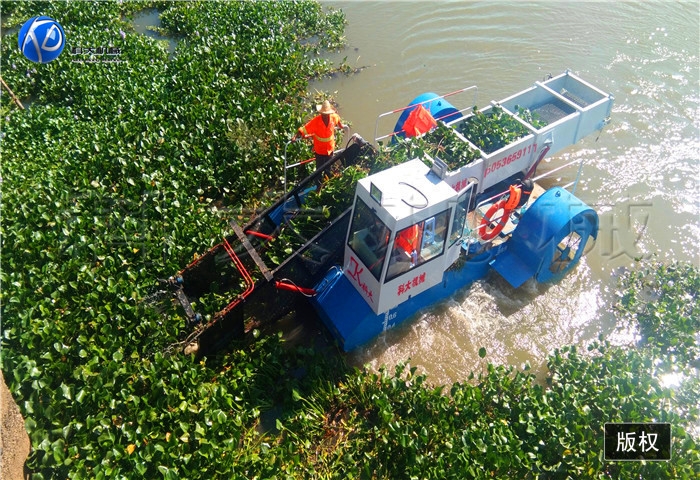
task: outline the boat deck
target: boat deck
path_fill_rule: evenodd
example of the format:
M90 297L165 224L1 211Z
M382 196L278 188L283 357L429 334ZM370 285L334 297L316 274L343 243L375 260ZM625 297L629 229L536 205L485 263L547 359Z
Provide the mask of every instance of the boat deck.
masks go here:
M507 241L515 228L519 219L520 214L516 213L511 216L500 234L491 241L492 246L497 246ZM491 207L492 203L487 203L469 212L468 217L468 224L475 229L478 227L487 210ZM533 187L533 191L525 205L525 209L529 208L545 191L545 190L542 186L535 182ZM494 202L499 200L494 198Z

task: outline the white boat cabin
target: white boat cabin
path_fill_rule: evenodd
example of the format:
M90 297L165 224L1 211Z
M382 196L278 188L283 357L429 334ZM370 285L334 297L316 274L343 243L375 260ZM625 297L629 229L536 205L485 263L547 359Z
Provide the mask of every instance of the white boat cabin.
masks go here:
M351 223L346 241L344 260L344 273L376 314L383 313L415 295L441 282L445 271L458 257L466 225L468 207L476 190L476 183L470 183L458 192L420 160L415 159L360 180L357 186Z

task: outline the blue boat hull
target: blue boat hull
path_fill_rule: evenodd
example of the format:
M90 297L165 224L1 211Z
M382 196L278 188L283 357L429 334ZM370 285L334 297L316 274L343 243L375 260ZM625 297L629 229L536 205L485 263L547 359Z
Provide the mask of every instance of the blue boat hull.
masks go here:
M375 314L339 268L332 269L317 286L317 295L309 299L319 316L337 340L343 351L350 351L374 338L381 333L411 319L419 312L451 297L458 291L471 285L474 281L484 278L490 269L489 263L502 252L504 246L492 249L465 262L459 267L454 267L444 272L442 282L419 294L412 296L404 302L382 314Z
M516 289L531 277L540 282L558 281L578 263L589 238L596 238L599 224L597 213L569 192L559 187L555 187L542 194L523 215L508 241L493 246L483 252L467 252L466 243L461 246L461 259L443 272L442 281L416 295L412 295L406 300L382 314L375 313L339 267L332 268L315 288L317 294L310 299L320 317L345 351L350 351L389 329L411 318L418 312L450 297L460 289L467 287L477 280L484 278L491 269L495 270ZM573 245L567 241L574 237L580 240Z

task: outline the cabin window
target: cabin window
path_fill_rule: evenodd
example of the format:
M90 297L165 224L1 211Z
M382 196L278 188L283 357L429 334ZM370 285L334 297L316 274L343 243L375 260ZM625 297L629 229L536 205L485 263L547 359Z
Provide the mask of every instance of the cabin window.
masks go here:
M381 274L382 268L386 254L388 243L391 232L376 214L362 199L357 198L348 241L348 245L363 264L367 267L374 277L378 280Z
M454 245L464 234L468 210L471 198L472 189L470 188L462 194L458 199L453 223L452 232L450 236L450 245Z
M413 225L398 232L394 241L388 268L386 281L389 281L417 266L422 264L444 253L444 248L447 231L447 227L450 211L449 209L441 213Z

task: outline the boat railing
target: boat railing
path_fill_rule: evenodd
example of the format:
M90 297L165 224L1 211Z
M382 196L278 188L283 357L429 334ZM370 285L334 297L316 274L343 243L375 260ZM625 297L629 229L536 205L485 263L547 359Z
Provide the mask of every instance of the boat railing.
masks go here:
M533 178L533 181L536 182L541 179L551 176L560 171L568 168L578 164L578 168L576 178L572 181L561 187L568 190L571 186L571 193L574 194L579 181L583 165L583 157L579 160L575 159L560 166L546 172L538 176Z
M477 86L469 86L443 95L434 97L421 102L414 103L398 109L393 110L380 114L375 121L375 130L374 134L375 144L387 138L390 138L401 133L401 131L396 131L380 136L377 135L379 126L380 119L392 115L400 114L407 110L415 108L419 105L424 105L435 101L453 96L473 90L474 94L473 100L471 105L462 109L456 109L460 114L466 111L470 111L477 103L478 90ZM443 117L454 116L456 112L452 111ZM434 118L438 121L444 118Z
M477 242L486 243L481 238L480 230L482 230L481 223L487 209L491 205L509 193L510 189L507 188L479 201L473 210L474 214L470 216L467 223L468 231L465 235L465 241L472 244ZM576 176L574 180L560 186L574 194L578 183L580 179L584 158L579 159L575 159L532 178L533 182L537 183L541 180L554 176L559 173L572 167L578 166ZM499 223L503 218L506 212L500 209L490 221L491 224ZM516 213L521 216L527 208L527 204L517 209ZM515 185L522 187L522 183L518 181ZM509 229L503 229L507 232Z
M294 140L289 140L291 141L286 142L284 148L284 177L283 181L284 191L284 196L286 199L287 193L287 171L292 168L299 166L304 165L313 161L314 157L301 161L292 164L288 164L287 154L287 150L290 144L294 143Z

